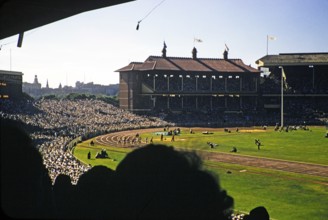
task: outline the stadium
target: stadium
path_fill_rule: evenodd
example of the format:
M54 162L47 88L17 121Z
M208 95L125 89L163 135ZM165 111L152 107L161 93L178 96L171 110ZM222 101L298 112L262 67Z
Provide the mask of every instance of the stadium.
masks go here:
M326 155L328 114L327 104L328 99L327 80L328 53L281 54L264 56L257 61L259 70L246 65L239 59L229 59L227 49L222 58L197 58L196 47L192 52L193 57L166 57L166 44L160 56L150 56L143 62L134 62L118 70L120 77L119 104L113 105L113 99L103 99L84 94L71 94L65 97L46 96L36 100L28 98L20 89L22 73L1 71L1 94L0 105L2 145L14 145L18 148L2 148L2 155L16 155L17 164L28 163L27 157L19 157L18 137L19 131L7 134L6 120L13 121L23 128L42 157L42 166L47 169L49 187L60 196L53 211L56 218L84 217L97 218L110 217L107 212L107 204L116 218L135 218L136 216L124 210L141 210L134 203L143 203L149 192L141 190L146 183L136 179L122 191L122 183L112 186L115 190L99 192L95 188L107 188L113 184L109 178L112 172L119 173L134 152L153 151L154 155L137 159L137 167L141 166L140 179L148 182L146 174L153 172L152 167L157 167L167 149L185 156L190 170L196 168L210 176L221 191L216 199L222 204L224 219L247 219L254 207L265 207L264 214L268 209L272 219L291 219L300 218L323 219L328 214L323 204L327 204L328 163ZM200 215L217 215L207 208L200 208L200 202L211 198L202 185L192 186L190 181L173 184L183 184L205 190L203 199L195 199L189 191L184 194L191 196L176 204L172 200L166 201L168 214L176 215L181 212L190 218ZM70 203L61 194L62 187L71 187L73 194ZM86 212L87 208L105 210L97 214ZM3 167L8 167L11 162L2 157ZM167 179L178 179L185 174L181 173ZM113 193L113 202L108 201L107 193ZM128 188L140 184L139 192ZM165 209L157 207L153 217ZM283 194L271 195L273 190L280 190ZM10 183L8 192L17 190ZM166 198L165 193L157 198L161 201ZM127 200L121 201L121 194L127 196ZM171 169L168 164L159 170ZM196 178L193 182L197 184L206 184L197 182L201 180ZM158 155L157 160L150 160ZM132 174L128 182L134 178Z
M265 56L257 60L258 69L245 65L241 59L232 59L228 57L228 50L224 51L223 58L197 58L197 48L192 49L192 57L168 57L165 42L161 56L150 56L143 62L133 62L118 70L120 74L120 94L119 98L120 108L137 113L141 112L145 113L152 112L161 113L173 118L175 124L179 119L182 125L191 126L203 125L206 119L212 126L220 126L229 120L225 118L234 118L234 123L240 119L240 126L248 126L269 124L280 122L281 97L283 92L284 102L284 114L288 124L298 124L304 119L312 124L324 124L320 117L324 118L328 109L325 104L328 99L327 92L327 79L328 53L300 53L272 55ZM286 77L282 81L282 68ZM262 121L257 121L259 114L261 119L266 118ZM314 120L312 115L320 116ZM201 118L197 124L196 118Z
M284 127L280 129L280 118L279 111L265 109L240 113L240 108L237 112L230 110L209 112L204 110L182 111L168 110L150 111L137 114L97 99L86 96L69 96L65 98L45 97L38 100L31 100L1 99L1 118L17 121L29 134L38 150L42 156L44 165L48 170L51 181L55 185L57 177L64 175L69 176L73 186L79 183L79 178L93 168L101 165L113 170L124 160L125 155L150 143L172 146L179 151L196 152L203 161L203 169L211 171L220 177L220 183L235 200L234 219L242 218L253 208L259 205L264 205L269 211L272 219L281 219L302 218L309 215L313 219L321 219L327 215L325 208L328 170L327 166L326 149L327 140L326 135L327 111L319 107L327 107L318 101L327 97L315 94L310 98L296 94L290 98L306 103L310 100L319 105L308 105L307 111L294 111L292 115L286 114ZM274 196L269 193L275 189L276 184L280 185L279 189L286 195L292 193L295 197L283 196ZM96 158L96 154L104 151L108 152L106 158ZM314 214L307 208L315 206L318 211ZM253 142L258 138L262 144L260 148ZM169 135L170 130L174 134L178 128L181 133L174 135ZM287 80L293 80L293 76L287 74ZM304 189L307 193L306 200L302 194ZM283 212L279 207L282 203L285 208ZM300 204L295 205L295 200L301 200ZM253 197L252 191L261 197ZM70 204L70 208L80 210ZM90 159L86 158L90 151ZM137 133L139 137L138 142L136 138ZM278 98L278 94L272 96ZM290 211L291 207L296 211Z
M328 169L327 150L328 96L328 53L284 53L264 56L256 61L257 69L243 63L241 59L229 58L228 50L224 51L222 58L198 58L195 46L190 57L168 57L165 43L161 56L150 56L143 62L132 62L118 70L120 77L119 103L115 105L110 101L85 94L71 94L65 97L49 96L34 100L21 93L22 72L0 71L1 163L1 204L4 214L11 218L23 218L60 219L64 218L129 219L254 219L252 214L272 219L324 219L328 217L327 205ZM54 4L70 10L50 10L52 5L43 9L30 7L28 15L24 13L24 3L17 4L7 0L2 6L8 20L3 25L2 38L18 33L22 44L23 31L78 13L127 1L95 1L94 5L81 1L81 7L76 7L76 3ZM16 19L10 14L19 8L26 19ZM33 16L34 22L29 23L29 16ZM46 13L47 17L37 17Z
M27 98L16 85L22 85L18 77L13 85L11 75L9 71L2 71L2 84L5 89L1 89L0 110L2 131L7 132L6 120L14 121L27 132L32 142L42 157L42 164L48 171L50 188L61 190L63 182L79 191L89 175L94 175L92 184L108 187L104 174L111 176L108 172L117 172L131 153L149 149L157 150L164 146L187 155L196 168L219 177L216 184L224 186L224 206L231 207L223 211L233 219L246 219L252 208L265 206L269 211L271 219L287 219L304 218L321 219L328 215L325 208L328 177L327 144L327 99L327 53L310 53L269 55L258 59L259 70L246 65L239 59L229 59L227 50L222 58L197 58L195 47L191 58L175 57L166 57L166 44L162 56L149 56L144 63L133 62L120 69L120 89L119 104L113 105L113 100L99 99L95 96L83 94L71 94L65 97L46 96L36 100ZM127 207L119 202L121 195L116 195L113 203L109 202L107 197L97 196L99 192L95 190L88 192L88 187L72 197L70 203L61 197L54 211L57 217L109 217L107 213L100 212L96 214L84 211L86 206L106 210L107 205L111 204L113 215L119 218L127 218L132 217L123 210L135 210L135 206ZM9 140L10 145L17 145L15 134L2 135L1 140ZM128 201L143 203L133 198L144 198L138 194L132 197L130 192ZM150 161L144 165L143 171L157 165L158 158L152 166ZM5 147L1 155L18 155L17 151L7 152ZM18 158L19 163L28 163L27 157ZM83 195L92 200L82 204L77 201L84 201ZM280 190L283 194L271 195L273 190ZM151 158L146 157L138 160L141 164ZM190 209L191 205L186 208L188 214L193 213ZM181 208L167 213L181 212ZM181 207L186 202L175 205ZM235 204L233 209L231 195ZM212 211L205 211L209 216ZM285 211L280 210L282 204ZM78 214L71 210L78 210ZM317 212L311 213L314 208ZM301 195L306 191L306 196ZM194 197L187 199L192 201Z

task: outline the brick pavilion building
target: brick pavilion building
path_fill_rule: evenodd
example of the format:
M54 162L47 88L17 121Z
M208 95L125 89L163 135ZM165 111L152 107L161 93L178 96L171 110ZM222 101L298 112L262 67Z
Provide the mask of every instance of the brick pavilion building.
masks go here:
M162 56L150 56L143 62L132 62L126 66L116 71L120 73L120 80L119 99L120 107L134 112L144 112L154 110L162 111L167 110L175 112L188 111L194 112L199 111L207 112L212 111L236 111L253 110L257 108L260 77L260 71L247 65L245 65L241 59L234 59L228 58L228 50L224 51L223 58L197 58L197 48L193 48L191 57L172 57L166 56L166 46L164 42L164 47L162 51Z

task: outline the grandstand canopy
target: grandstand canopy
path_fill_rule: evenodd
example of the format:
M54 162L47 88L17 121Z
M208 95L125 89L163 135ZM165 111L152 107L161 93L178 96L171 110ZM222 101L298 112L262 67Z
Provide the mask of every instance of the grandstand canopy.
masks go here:
M0 71L0 75L18 75L22 76L24 74L21 72L14 71L0 70Z
M281 53L278 55L267 55L257 60L256 63L259 67L263 67L263 66L267 67L272 66L295 66L316 65L328 65L328 53Z
M120 69L116 70L116 72L144 71L162 70L171 71L177 71L200 72L212 72L239 73L243 72L254 73L259 73L259 71L251 66L245 65L241 59L225 59L203 58L196 58L198 59L183 57L170 57L154 56L150 56L143 62L132 62L128 65Z
M128 2L134 0L0 0L0 40L29 30L54 22L80 13L92 10Z

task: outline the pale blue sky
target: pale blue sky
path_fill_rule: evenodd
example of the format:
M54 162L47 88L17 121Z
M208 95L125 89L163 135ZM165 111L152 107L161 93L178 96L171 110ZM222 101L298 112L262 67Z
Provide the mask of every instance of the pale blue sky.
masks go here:
M194 45L198 51L198 57L215 58L221 58L226 43L230 49L229 58L239 58L256 68L255 61L266 54L266 35L276 36L276 41L269 41L269 54L304 52L328 52L328 0L197 0L166 0L145 19L140 24L139 32L136 28L137 22L148 14L150 10L163 0L137 0L137 1L84 13L26 32L22 48L16 48L17 35L0 41L1 48L0 53L0 70L10 70L10 50L11 52L11 71L20 71L24 73L23 81L33 82L34 75L38 75L39 80L44 88L48 78L50 87L57 88L59 84L74 86L76 81L91 82L105 85L119 83L119 74L114 71L126 65L132 61L143 61L150 55L161 55L164 39L167 45L167 56L190 57ZM194 43L194 37L202 39L203 43Z

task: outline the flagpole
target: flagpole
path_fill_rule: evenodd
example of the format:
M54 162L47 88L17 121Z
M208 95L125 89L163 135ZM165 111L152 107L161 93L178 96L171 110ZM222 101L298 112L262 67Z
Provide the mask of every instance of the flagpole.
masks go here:
M284 125L284 121L283 114L284 113L283 106L284 102L283 101L283 81L284 81L283 77L284 79L283 75L283 71L284 71L282 66L280 67L281 69L281 127L282 129Z
M265 46L267 46L266 50L267 48L266 53L268 56L268 34L267 36L267 45Z
M269 40L276 40L276 37L269 35L267 35L267 46L266 44L267 48L266 47L267 52L266 50L268 56L268 50L269 44L268 46L269 42L268 44Z
M12 71L12 58L11 47L10 50L10 71Z

